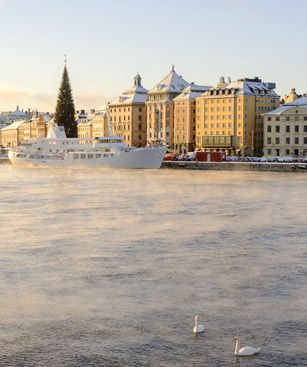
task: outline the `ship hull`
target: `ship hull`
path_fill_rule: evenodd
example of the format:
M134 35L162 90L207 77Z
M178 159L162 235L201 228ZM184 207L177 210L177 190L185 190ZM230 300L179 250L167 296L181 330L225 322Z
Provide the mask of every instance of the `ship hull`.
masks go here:
M166 146L154 147L134 148L122 150L114 154L107 154L105 157L102 153L98 159L96 155L88 152L70 153L62 157L48 156L49 155L42 156L30 154L21 154L16 150L10 150L8 154L9 159L12 165L22 167L48 167L91 168L114 168L137 169L156 169L161 167L161 164L166 151Z

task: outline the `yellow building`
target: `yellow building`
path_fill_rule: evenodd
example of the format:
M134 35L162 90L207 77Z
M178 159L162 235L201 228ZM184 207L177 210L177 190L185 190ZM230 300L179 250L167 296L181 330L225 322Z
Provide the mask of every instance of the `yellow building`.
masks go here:
M287 95L285 95L285 103L289 103L294 101L300 97L296 92L295 88L292 88L290 93L287 97Z
M5 127L1 129L1 145L4 147L13 147L19 145L22 140L20 140L20 136L19 131L20 126L27 122L24 120L18 120Z
M5 147L11 147L16 146L23 142L27 140L36 138L41 137L46 137L47 133L47 125L51 118L50 114L41 114L38 116L33 116L31 120L20 120L16 121L5 127L1 129L1 140L0 145L3 145Z
M130 146L145 146L147 142L146 136L147 136L146 104L147 94L148 90L141 85L141 78L139 74L137 74L134 79L134 83L131 89L126 91L112 102L108 104L109 118L111 125L113 134L122 137L125 143L126 143Z
M198 149L223 151L227 154L254 155L262 155L263 143L263 114L276 108L280 105L279 97L274 90L276 84L272 83L264 83L257 77L252 79L246 78L233 82L228 79L221 78L219 83L196 99L196 145Z
M92 133L94 138L98 137L109 136L108 125L106 110L98 110L93 113L92 120Z
M147 140L152 141L158 139L163 141L173 149L174 143L174 98L178 96L183 90L189 86L189 83L176 73L174 65L166 77L165 77L148 92L148 98L146 103L147 107Z
M89 118L86 118L82 119L78 122L77 129L78 138L92 138L93 136L93 127L92 120Z
M203 94L207 90L212 87L206 86L200 86L192 83L183 90L181 94L174 98L174 148L177 152L184 153L190 151L194 151L196 146L195 142L196 132L196 98Z

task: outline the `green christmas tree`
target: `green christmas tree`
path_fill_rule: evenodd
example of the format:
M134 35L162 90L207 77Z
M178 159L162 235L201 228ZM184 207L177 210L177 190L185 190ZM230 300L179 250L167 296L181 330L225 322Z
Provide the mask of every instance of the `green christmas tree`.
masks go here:
M55 112L54 121L60 126L64 126L65 131L67 137L72 138L77 137L77 124L75 120L75 110L70 82L66 65L65 65L63 70L62 79L58 95L57 103Z

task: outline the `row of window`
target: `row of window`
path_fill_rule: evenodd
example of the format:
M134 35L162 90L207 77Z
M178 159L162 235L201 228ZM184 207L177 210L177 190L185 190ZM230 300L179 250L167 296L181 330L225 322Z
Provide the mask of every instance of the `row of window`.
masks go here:
M98 153L94 154L92 153L84 154L86 153L82 153L80 154L77 153L73 154L73 159L87 159L100 158L105 157L103 158L115 156L114 155L113 153L106 153L102 154Z
M300 127L299 125L295 125L294 128L294 132L300 132ZM275 127L275 131L276 133L280 133L280 125L276 125ZM286 125L286 133L290 133L291 131L291 127L290 125ZM267 127L267 132L272 132L272 127L273 126L269 125ZM307 125L304 125L303 130L305 132L307 132ZM293 126L292 127L293 129Z
M268 119L268 121L290 121L291 119L291 117L290 116L286 116L286 118L275 117L275 118L270 116L266 119ZM307 116L292 116L292 120L299 121L300 119L306 121L307 121Z
M296 145L300 144L300 140L299 137L295 137L294 139L289 138L291 137L286 137L285 140L285 144L287 145L294 144L290 142L292 141ZM267 140L267 144L274 144L273 139L270 137L268 137ZM280 143L280 139L281 138L277 137L275 139L275 145L279 145ZM307 144L307 137L304 137L303 140L304 143L302 144Z
M125 107L123 108L109 108L110 113L113 112L126 112L127 109L127 112L130 112L130 107L125 108ZM140 112L142 112L142 108L140 106L138 110Z

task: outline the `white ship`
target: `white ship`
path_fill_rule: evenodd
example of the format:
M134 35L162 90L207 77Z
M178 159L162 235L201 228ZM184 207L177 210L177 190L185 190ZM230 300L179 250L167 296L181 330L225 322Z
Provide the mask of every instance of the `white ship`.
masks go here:
M163 158L166 152L167 147L162 145L156 145L145 147L135 148L131 148L123 142L122 138L114 136L94 138L67 138L63 128L55 124L50 127L47 138L38 138L27 141L15 148L11 148L8 153L9 159L14 166L33 167L59 167L82 168L98 167L113 168L128 168L153 169L160 168Z

